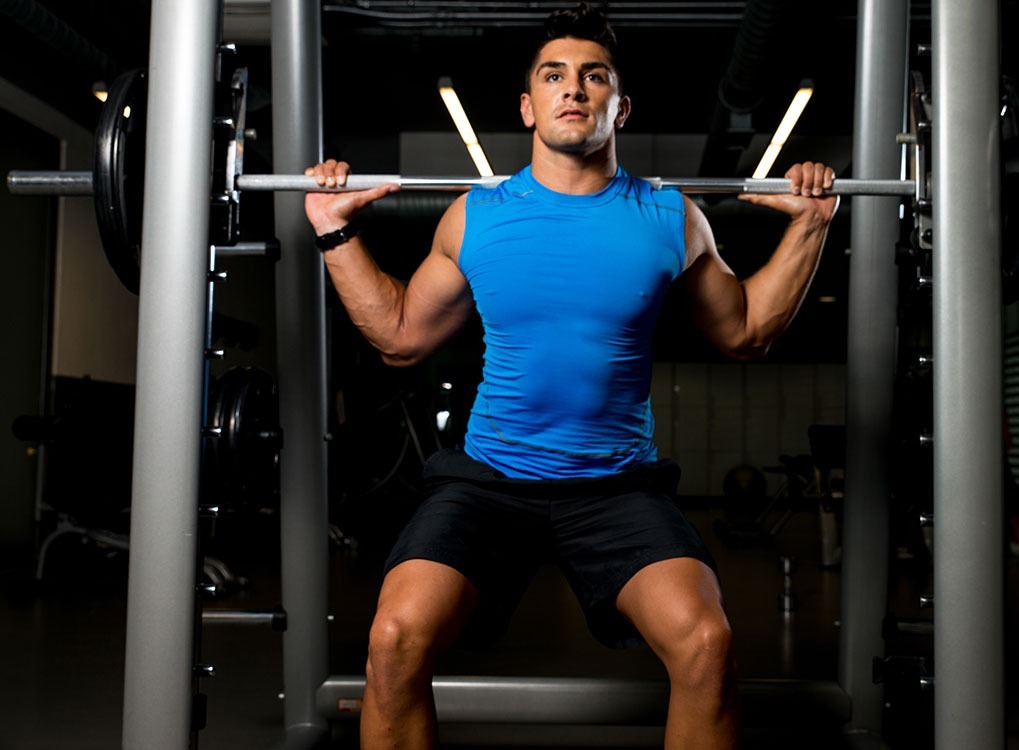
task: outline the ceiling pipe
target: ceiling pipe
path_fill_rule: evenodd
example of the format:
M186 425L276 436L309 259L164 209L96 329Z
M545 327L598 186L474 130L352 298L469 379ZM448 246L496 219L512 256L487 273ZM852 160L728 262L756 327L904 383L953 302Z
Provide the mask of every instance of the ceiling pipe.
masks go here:
M468 28L476 31L486 27L499 28L540 25L550 12L562 6L562 0L517 2L481 2L469 3L428 0L416 0L413 4L402 0L347 0L343 2L330 2L323 5L323 12L341 14L383 27L420 29L431 28ZM602 2L594 4L611 19L614 26L646 26L658 28L673 26L733 25L739 22L745 2L686 2Z
M739 159L754 133L752 113L763 99L763 84L767 77L772 53L792 4L792 0L750 0L746 6L727 70L719 85L718 98L698 174L724 177L734 175Z

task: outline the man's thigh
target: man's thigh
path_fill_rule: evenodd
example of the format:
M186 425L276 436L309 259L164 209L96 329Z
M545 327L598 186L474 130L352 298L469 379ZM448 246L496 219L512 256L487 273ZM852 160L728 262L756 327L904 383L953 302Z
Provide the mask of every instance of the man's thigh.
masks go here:
M633 624L652 648L659 653L668 650L672 643L707 623L727 627L721 591L716 573L701 561L691 558L675 558L660 561L644 567L629 580L617 596L615 605L620 614Z
M561 523L556 525L556 548L560 563L584 610L593 634L605 644L614 647L633 645L641 640L628 617L621 617L616 606L617 598L627 584L641 571L663 561L681 559L694 561L714 578L714 562L700 535L668 494L638 489L615 496L592 497L575 503L562 513Z
M547 557L547 513L542 512L540 503L512 497L465 482L448 482L436 488L411 519L395 544L386 565L387 578L409 565L424 562L449 568L468 582L475 594L475 616L469 626L467 636L474 643L492 642L500 637L511 615L538 567Z

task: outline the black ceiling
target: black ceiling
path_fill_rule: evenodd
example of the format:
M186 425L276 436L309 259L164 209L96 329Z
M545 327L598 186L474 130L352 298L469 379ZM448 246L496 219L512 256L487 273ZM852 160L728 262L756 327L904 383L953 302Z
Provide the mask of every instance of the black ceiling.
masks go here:
M375 27L361 17L326 10L322 26L328 44L324 50L327 92L351 91L354 103L388 101L391 105L359 113L373 129L438 129L448 127L448 118L434 92L439 75L452 77L479 131L519 130L518 102L524 71L533 51L534 27L453 25L438 22L424 29ZM706 133L715 106L719 82L729 63L745 3L722 2L680 3L614 3L610 4L610 11L630 5L645 8L693 5L720 9L711 14L676 9L674 21L648 25L634 12L618 12L614 24L623 46L626 87L635 104L627 130L649 133ZM763 127L773 127L800 80L809 77L818 83L819 103L839 111L840 132L850 131L852 74L855 25L854 15L840 10L855 3L783 0L775 5L789 6L786 22L776 28L768 46L767 69L759 71L764 95L759 109ZM824 54L804 54L802 38L812 30L826 38Z

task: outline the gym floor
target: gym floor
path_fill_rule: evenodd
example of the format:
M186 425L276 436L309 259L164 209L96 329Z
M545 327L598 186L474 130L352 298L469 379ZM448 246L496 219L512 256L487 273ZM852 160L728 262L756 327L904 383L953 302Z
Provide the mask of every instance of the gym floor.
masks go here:
M67 537L53 547L43 584L33 583L31 570L9 568L0 572L1 661L6 677L0 684L2 715L0 749L12 750L109 750L120 745L126 569L126 554ZM801 509L770 543L731 549L721 544L711 525L722 513L706 501L688 511L717 556L736 639L737 660L741 678L835 679L837 673L840 572L821 567L818 513ZM462 674L635 677L662 677L661 668L646 649L617 652L604 649L587 633L578 607L557 570L542 571L519 608L505 640L486 652L456 649L443 661L439 673ZM199 745L210 750L236 750L274 746L280 739L283 718L280 635L263 626L206 625L202 637L202 661L216 666L216 675L201 682L208 699L208 720ZM358 674L363 668L366 635L379 582L379 555L336 546L331 557L331 674ZM272 521L267 521L264 540L256 533L235 572L251 577L249 585L207 606L240 609L269 609L280 601L278 569L273 565ZM893 701L900 709L887 717L887 747L916 749L930 746L930 697L908 691ZM918 596L931 590L931 565L925 555L893 561L890 573L890 609L901 618L923 618ZM837 733L820 743L791 726L746 730L747 748L840 747ZM1006 644L1009 748L1019 748L1019 650L1011 634ZM1008 559L1006 633L1014 634L1019 620L1019 559ZM782 555L798 560L791 584L799 605L794 613L783 613L777 605L784 581L775 561ZM895 645L898 653L930 654L930 639L913 635ZM450 727L443 733L446 745L471 746L470 731ZM352 747L350 726L335 726L336 747ZM596 732L602 747L614 737L611 727ZM490 745L502 730L490 727L481 736Z

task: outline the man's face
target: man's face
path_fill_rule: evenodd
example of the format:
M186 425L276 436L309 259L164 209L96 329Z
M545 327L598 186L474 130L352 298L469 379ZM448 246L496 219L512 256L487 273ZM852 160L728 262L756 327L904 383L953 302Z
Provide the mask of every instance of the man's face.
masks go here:
M589 154L605 146L613 137L615 129L620 128L629 113L630 105L628 97L620 96L618 78L611 66L609 54L605 48L593 41L571 38L550 41L541 51L529 76L530 92L521 95L521 116L526 127L534 127L539 138L549 149L574 153Z

